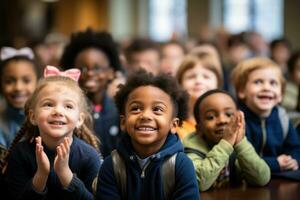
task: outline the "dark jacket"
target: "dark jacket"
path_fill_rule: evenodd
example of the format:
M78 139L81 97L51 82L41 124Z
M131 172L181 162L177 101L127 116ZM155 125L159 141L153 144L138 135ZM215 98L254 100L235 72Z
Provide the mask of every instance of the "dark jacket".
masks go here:
M113 99L109 98L106 94L104 94L102 104L102 109L99 115L98 116L93 113L94 123L94 130L96 134L100 140L100 150L103 157L110 155L110 152L114 149L115 149L117 144L120 139L121 135L121 131L119 127L119 121L120 117L114 102Z
M290 121L288 123L288 131L286 136L285 136L282 125L279 115L278 107L273 108L270 115L266 118L261 118L250 110L245 104L240 104L240 109L244 112L245 116L246 124L246 135L248 139L252 144L257 152L267 163L271 169L271 172L280 172L280 167L276 157L282 154L286 154L291 156L298 161L298 166L300 163L300 139L295 129ZM264 136L266 138L264 144L263 140Z
M199 190L193 165L191 161L183 152L183 147L181 142L177 135L169 134L164 145L160 151L150 157L149 165L145 164L145 178L140 177L143 171L138 163L136 153L135 155L129 135L125 133L117 149L122 158L125 160L127 176L127 199L134 200L142 199L145 200L149 199L150 200L156 199L157 200L164 199L164 196L160 170L164 160L174 154L177 153L175 168L175 187L172 195L172 199L195 199L199 200ZM104 161L99 173L96 200L105 199L122 199L120 191L114 175L111 157L109 155Z
M92 187L92 183L95 178L96 177L100 167L100 159L99 155L95 149L83 141L73 136L73 141L71 145L69 160L69 166L74 175L72 180L68 188L64 189L61 186L58 178L53 169L53 163L56 152L49 150L44 144L44 150L49 159L51 167L48 178L45 192L39 193L35 191L32 185L32 180L37 170L37 165L35 153L35 142L31 142L27 140L19 143L13 151L9 159L6 173L4 174L5 184L7 188L7 199L21 199L40 200L38 199L55 200L61 199L68 200L93 200Z

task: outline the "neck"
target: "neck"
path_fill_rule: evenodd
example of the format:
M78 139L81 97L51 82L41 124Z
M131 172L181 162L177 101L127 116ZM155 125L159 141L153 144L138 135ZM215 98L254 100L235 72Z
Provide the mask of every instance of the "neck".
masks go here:
M87 94L88 98L92 101L94 105L97 104L101 104L104 96L104 93L102 92L98 92L96 93L89 93Z
M54 138L50 137L46 134L44 134L40 133L41 138L42 136L42 141L48 148L52 150L56 150L57 146L61 144L63 142L64 138L64 137L58 138ZM70 143L71 145L73 141L72 133L71 135L64 136L67 137L69 137Z

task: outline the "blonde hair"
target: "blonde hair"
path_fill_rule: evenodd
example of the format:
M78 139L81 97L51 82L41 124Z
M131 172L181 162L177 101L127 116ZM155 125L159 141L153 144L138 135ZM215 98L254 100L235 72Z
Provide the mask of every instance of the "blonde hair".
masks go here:
M216 75L218 83L218 88L222 88L223 84L223 74L220 62L215 56L207 52L197 51L193 51L193 52L188 54L183 60L177 71L176 78L179 83L182 84L182 81L184 73L188 70L194 68L199 62L205 68L211 71Z
M235 88L236 93L237 93L244 89L247 83L250 73L251 73L256 70L261 69L271 68L279 71L279 77L282 89L282 93L283 92L285 84L285 80L281 70L280 66L274 62L270 59L262 57L255 57L257 58L253 58L245 60L239 63L233 70L231 74L231 80Z
M77 82L70 78L62 76L51 76L42 79L39 81L37 86L34 92L31 96L27 101L25 105L25 113L26 117L24 122L18 133L15 138L10 147L5 157L1 167L3 172L5 169L10 152L14 149L18 142L24 138L33 141L33 139L39 135L37 126L32 124L29 118L29 111L34 109L38 99L38 96L43 89L50 84L57 84L63 87L67 87L71 89L79 95L79 106L80 111L84 113L85 118L83 123L80 128L75 128L74 133L77 137L85 141L89 144L93 146L99 152L99 139L95 135L92 130L93 130L93 119L90 113L91 113L90 107L87 101L85 94L79 86Z

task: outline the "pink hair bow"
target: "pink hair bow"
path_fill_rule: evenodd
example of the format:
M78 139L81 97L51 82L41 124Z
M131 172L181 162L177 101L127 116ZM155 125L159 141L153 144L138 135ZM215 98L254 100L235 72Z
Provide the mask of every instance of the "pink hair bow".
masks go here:
M55 76L63 76L68 77L76 81L78 81L79 78L81 73L79 69L75 69L75 68L64 71L61 71L57 68L53 66L48 65L44 70L44 77Z
M18 56L23 56L27 57L32 60L34 58L34 54L32 50L30 49L32 48L26 47L22 48L18 50L14 48L10 47L3 47L1 50L1 52L0 56L1 60L5 60Z

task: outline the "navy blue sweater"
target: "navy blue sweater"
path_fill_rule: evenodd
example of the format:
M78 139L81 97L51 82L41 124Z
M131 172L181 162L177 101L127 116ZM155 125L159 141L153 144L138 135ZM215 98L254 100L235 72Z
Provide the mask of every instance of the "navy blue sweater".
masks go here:
M172 199L185 199L190 200L195 199L199 200L200 196L193 165L191 161L183 152L183 147L181 142L177 135L169 134L164 145L159 152L150 157L150 162L145 171L145 177L141 178L142 169L138 163L136 153L135 155L129 135L125 133L117 149L121 156L125 160L127 176L127 199L134 200L152 200L154 199L159 200L164 199L164 196L162 182L162 178L160 173L160 169L165 159L178 152L176 160L175 171L175 187L172 193ZM98 176L98 184L96 198L97 200L104 199L114 199L112 200L122 199L120 190L119 189L114 175L111 156L110 156L105 159Z
M289 122L288 131L285 139L284 137L283 128L279 118L278 107L274 107L270 115L266 118L261 118L250 110L246 105L240 103L240 109L244 112L245 116L246 124L246 135L248 139L252 144L259 155L266 161L270 168L272 172L280 172L280 167L276 157L282 154L286 154L291 156L298 161L298 165L300 165L300 140L299 136L296 131L291 122ZM263 145L263 135L265 131L265 135L266 139L265 145Z
M119 119L120 117L114 102L113 99L109 98L105 92L104 94L102 104L102 109L99 115L95 115L95 113L93 113L94 121L94 130L96 134L100 140L101 144L100 145L100 150L103 156L104 157L108 156L113 149L115 149L117 144L121 137L121 131L119 127Z
M100 167L100 160L99 155L95 149L83 141L75 137L74 138L71 146L69 160L69 166L74 175L72 181L67 189L63 189L58 178L53 169L53 163L55 156L55 152L48 149L44 144L44 149L50 161L51 168L48 178L45 192L41 193L37 193L32 186L32 179L37 171L37 167L35 153L35 142L31 142L27 140L19 143L13 151L10 157L5 175L5 182L7 189L9 199L25 199L36 200L43 199L56 200L60 199L69 200L91 200L94 198L92 192L92 183L95 178L96 177Z

